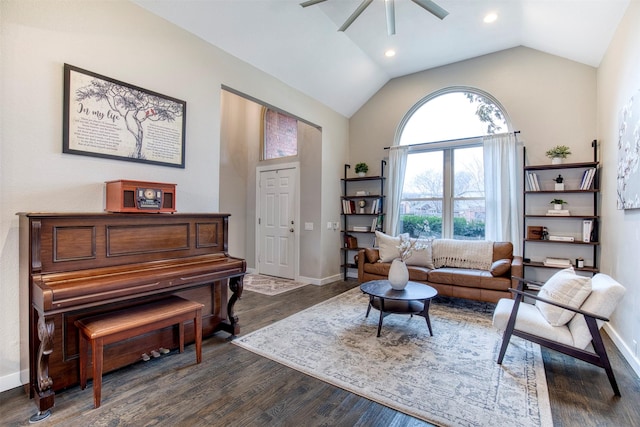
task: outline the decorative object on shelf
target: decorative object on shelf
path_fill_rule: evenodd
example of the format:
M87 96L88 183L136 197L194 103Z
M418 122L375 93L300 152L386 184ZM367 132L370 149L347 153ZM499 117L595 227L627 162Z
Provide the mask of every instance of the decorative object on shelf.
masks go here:
M362 199L358 201L359 211L359 213L364 214L365 212L365 210L364 209L367 203L366 200Z
M527 239L530 240L541 240L542 238L543 227L541 226L527 226Z
M345 235L345 247L347 248L354 249L358 247L358 245L357 238L351 235Z
M576 267L579 268L584 268L584 259L581 257L580 257L576 259Z
M549 203L554 205L554 210L562 210L562 208L563 204L567 204L567 202L562 199L555 199L555 198Z
M559 173L558 177L553 179L554 182L555 180L555 191L564 191L564 178Z
M541 240L547 240L549 239L549 235L547 227L543 227L541 235Z
M355 167L355 171L358 176L363 177L365 176L369 169L367 164L363 162L359 163L357 163Z
M571 154L570 148L564 145L558 145L548 150L545 154L546 156L552 159L552 164L561 164L566 157Z

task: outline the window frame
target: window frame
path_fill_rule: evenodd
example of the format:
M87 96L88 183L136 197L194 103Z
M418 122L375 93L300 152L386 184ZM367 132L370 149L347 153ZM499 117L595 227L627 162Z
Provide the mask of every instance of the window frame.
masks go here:
M455 178L454 163L454 151L459 148L483 146L483 138L489 134L448 140L428 142L416 144L406 144L409 148L406 156L431 151L443 151L442 171L443 175L442 212L442 233L441 238L455 238L454 233L455 214L454 210L455 202L459 200L484 200L486 211L486 191L484 197L464 198L455 198L454 193L454 182ZM406 113L396 131L394 139L394 145L399 145L406 125L417 111L427 103L440 96L452 93L471 93L483 97L493 104L500 110L508 132L512 131L511 121L504 107L495 97L477 88L462 86L453 86L438 90L426 96L419 101ZM435 198L415 198L405 199L401 194L400 203L407 201L436 201L441 199Z
M299 154L299 150L297 134L297 130L299 119L278 109L265 106L263 106L262 111L261 143L260 150L260 161L267 161L284 159L297 158ZM267 147L268 149L267 138L269 137L269 133L267 130L268 123L267 122L269 112L287 117L294 120L296 124L296 130L295 147L296 153L291 155L267 158Z

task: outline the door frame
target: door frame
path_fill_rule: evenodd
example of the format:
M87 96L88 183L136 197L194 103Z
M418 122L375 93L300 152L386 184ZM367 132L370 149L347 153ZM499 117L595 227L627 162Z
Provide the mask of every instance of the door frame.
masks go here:
M300 162L290 162L286 163L276 163L269 165L256 166L256 183L255 181L256 205L254 222L255 248L255 270L259 274L259 266L261 238L259 219L261 211L261 194L260 183L261 173L264 172L288 169L293 169L295 173L294 212L295 217L294 220L294 255L293 259L294 269L294 280L299 280L299 269L300 231L300 205L299 201L300 187Z

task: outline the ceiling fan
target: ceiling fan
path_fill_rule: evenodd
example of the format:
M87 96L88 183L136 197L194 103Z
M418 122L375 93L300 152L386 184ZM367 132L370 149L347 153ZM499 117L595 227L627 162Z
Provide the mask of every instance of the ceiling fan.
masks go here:
M430 0L412 0L412 1L432 14L442 20L450 13ZM384 0L385 4L387 27L388 34L391 35L395 34L395 15L394 0ZM344 32L373 1L374 0L363 0L362 2L338 30ZM327 0L308 0L299 4L303 7L308 7L325 1Z

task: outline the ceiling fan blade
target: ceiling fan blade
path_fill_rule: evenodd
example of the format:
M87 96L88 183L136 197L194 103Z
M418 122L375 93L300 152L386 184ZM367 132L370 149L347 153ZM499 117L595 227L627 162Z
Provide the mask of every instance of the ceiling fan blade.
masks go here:
M358 17L371 3L374 0L363 0L363 1L358 7L352 14L339 29L338 31L344 32Z
M395 35L395 17L394 0L385 0L386 17L387 25L388 35Z
M430 0L411 0L415 3L440 19L443 19L450 13L432 1Z
M311 6L325 1L327 0L309 0L301 3L300 2L300 6L305 7Z

